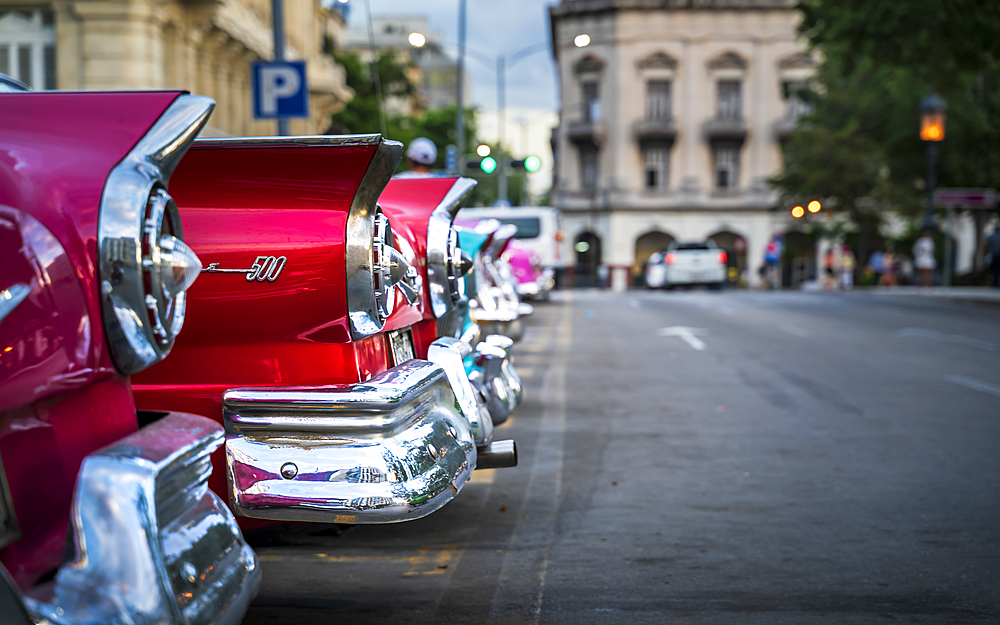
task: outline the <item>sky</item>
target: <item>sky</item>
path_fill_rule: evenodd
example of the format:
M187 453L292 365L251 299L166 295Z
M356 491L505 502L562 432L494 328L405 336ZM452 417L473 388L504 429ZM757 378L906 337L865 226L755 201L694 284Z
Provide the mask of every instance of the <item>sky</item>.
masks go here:
M492 59L502 54L507 55L537 43L548 42L550 37L547 7L558 2L551 0L466 0L467 24L467 46ZM557 106L555 70L550 46L542 46L540 51L522 59L507 72L506 102L510 108L556 111ZM459 0L369 0L372 16L426 16L432 30L442 33L446 51L453 55L457 52ZM497 108L495 64L481 63L470 55L465 64L471 83L473 103L485 111ZM349 0L349 26L366 27L365 0Z
M558 124L555 64L551 53L548 5L558 4L558 0L466 0L466 48L495 61L483 62L470 52L465 65L471 87L472 103L480 109L477 133L481 139L491 143L496 141L498 132L497 93L495 58L499 55L507 56L540 43L538 51L522 58L506 72L506 143L517 158L533 154L541 157L542 167L538 172L528 175L529 190L537 197L551 185L553 161L549 141L551 129ZM446 53L457 57L459 0L369 0L372 16L426 16L431 31L441 33ZM365 0L348 0L348 27L367 28Z

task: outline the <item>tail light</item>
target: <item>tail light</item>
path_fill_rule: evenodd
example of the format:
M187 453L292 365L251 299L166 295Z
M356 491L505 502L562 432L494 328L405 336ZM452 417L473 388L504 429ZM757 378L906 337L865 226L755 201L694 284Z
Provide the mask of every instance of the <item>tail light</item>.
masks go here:
M201 271L201 261L185 244L177 207L166 191L167 183L176 165L207 121L215 105L210 98L181 94L132 150L110 173L102 196L98 228L99 274L101 278L105 331L113 361L123 374L132 374L153 364L168 354L183 323L185 311L185 292Z
M727 259L727 254L724 252L719 252L718 257L718 262L721 263L726 263Z
M669 253L665 256L665 260L668 265L674 263L676 259L676 258L675 254L671 253Z

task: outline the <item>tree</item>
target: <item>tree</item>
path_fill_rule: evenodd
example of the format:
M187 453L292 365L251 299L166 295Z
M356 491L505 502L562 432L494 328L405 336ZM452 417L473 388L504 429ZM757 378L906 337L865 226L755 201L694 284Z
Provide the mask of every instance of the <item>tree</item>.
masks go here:
M799 95L813 104L813 112L801 118L796 130L783 147L785 168L772 182L788 202L819 198L850 216L830 223L857 232L860 258L866 259L869 244L877 237L880 218L885 209L912 216L920 215L925 201L927 168L924 147L918 136L920 99L933 89L948 101L947 139L942 143L938 177L941 186L996 186L1000 181L1000 1L991 0L901 0L889 3L860 0L805 0L798 5L803 14L801 31L824 59L809 89Z

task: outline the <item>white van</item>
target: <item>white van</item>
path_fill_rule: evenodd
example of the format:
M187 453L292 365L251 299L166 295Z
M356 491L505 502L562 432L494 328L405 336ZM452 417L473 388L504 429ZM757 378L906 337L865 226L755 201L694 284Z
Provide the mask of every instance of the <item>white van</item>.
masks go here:
M559 246L563 236L561 214L557 209L550 207L527 206L523 207L482 207L462 209L456 218L456 222L495 219L504 224L511 224L517 227L516 238L538 256L541 260L543 267L559 271L568 266L568 259L562 257Z

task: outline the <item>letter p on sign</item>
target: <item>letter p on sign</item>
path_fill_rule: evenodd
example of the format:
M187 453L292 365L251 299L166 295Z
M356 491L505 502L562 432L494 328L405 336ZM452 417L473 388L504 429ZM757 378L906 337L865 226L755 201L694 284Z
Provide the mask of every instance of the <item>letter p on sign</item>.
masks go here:
M252 91L254 103L254 117L260 119L267 119L287 117L308 117L308 91L306 77L306 66L304 61L269 61L267 62L253 62L252 67Z

